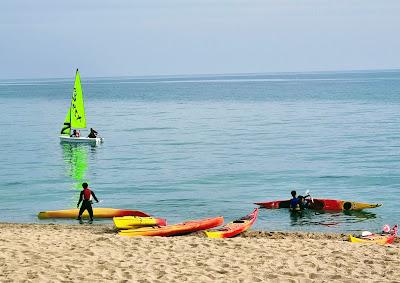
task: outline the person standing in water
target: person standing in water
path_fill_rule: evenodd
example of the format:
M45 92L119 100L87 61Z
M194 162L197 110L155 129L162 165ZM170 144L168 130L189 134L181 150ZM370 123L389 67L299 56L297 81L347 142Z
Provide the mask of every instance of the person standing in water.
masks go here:
M82 217L83 211L87 210L89 214L89 223L90 225L93 221L93 213L91 197L92 196L97 203L99 202L93 191L90 190L87 183L82 183L83 190L81 191L79 199L77 206L79 208L80 203L82 202L82 204L79 211L78 219L80 224L83 224Z
M290 210L299 210L299 199L297 197L297 193L294 189L292 192L291 190L292 199L290 201L290 207L289 205Z

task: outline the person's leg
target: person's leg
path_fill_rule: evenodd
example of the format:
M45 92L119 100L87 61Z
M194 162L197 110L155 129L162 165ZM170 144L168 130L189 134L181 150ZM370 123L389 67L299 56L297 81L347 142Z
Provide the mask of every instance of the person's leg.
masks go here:
M89 222L90 224L93 220L93 212L92 207L90 203L90 201L87 206L87 208L89 215Z
M87 203L84 201L83 201L80 209L78 219L80 224L83 224L82 217L82 213L83 215L84 211L88 209L87 207Z
M82 219L82 215L85 210L85 205L83 202L82 204L79 211L78 220L81 220Z

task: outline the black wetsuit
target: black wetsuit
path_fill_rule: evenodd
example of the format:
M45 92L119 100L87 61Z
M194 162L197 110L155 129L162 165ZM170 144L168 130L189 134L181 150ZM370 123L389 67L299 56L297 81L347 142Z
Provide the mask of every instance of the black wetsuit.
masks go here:
M91 129L90 134L89 132L88 138L96 138L98 133L98 132L93 129Z
M91 201L90 199L86 199L84 195L84 190L82 190L80 194L80 197L77 205L79 208L79 204L82 202L79 212L78 220L81 220L82 215L85 210L87 210L89 214L90 220L93 221L93 212L92 208ZM90 193L96 201L97 203L98 201L93 191L90 191Z

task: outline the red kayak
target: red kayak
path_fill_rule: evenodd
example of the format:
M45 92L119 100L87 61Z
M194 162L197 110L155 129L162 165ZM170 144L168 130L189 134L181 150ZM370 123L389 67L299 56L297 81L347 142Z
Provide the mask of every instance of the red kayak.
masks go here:
M325 199L306 199L309 205L309 209L320 210L330 210L334 211L349 210L360 210L370 208L375 208L381 206L381 204L374 204L355 202L339 200ZM269 209L286 208L290 208L290 200L280 200L276 201L264 202L254 203L262 207Z
M228 238L233 237L249 229L253 224L256 221L258 213L258 208L256 208L253 212L241 218L229 223L225 225L219 229L207 231L205 231L207 237L212 238Z
M124 236L131 236L129 237L138 236L170 236L186 234L197 231L213 228L217 226L222 225L223 221L223 217L208 218L206 219L195 220L184 222L179 224L163 226L146 227L134 229L123 230L119 231L119 235Z

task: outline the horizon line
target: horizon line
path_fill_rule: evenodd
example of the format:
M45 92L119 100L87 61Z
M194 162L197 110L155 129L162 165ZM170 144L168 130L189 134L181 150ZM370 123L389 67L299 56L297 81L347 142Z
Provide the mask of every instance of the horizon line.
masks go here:
M86 76L85 79L100 79L123 78L173 78L194 77L217 76L232 76L255 75L274 75L297 74L307 74L330 73L351 73L384 72L393 72L400 71L400 68L390 68L388 69L360 69L338 70L324 70L302 71L290 71L268 72L263 72L223 73L201 73L179 74L165 74L143 75L125 75L103 76ZM71 77L37 77L15 78L0 78L0 81L27 80L64 80L69 79L74 76L72 74ZM77 68L73 68L74 74Z

